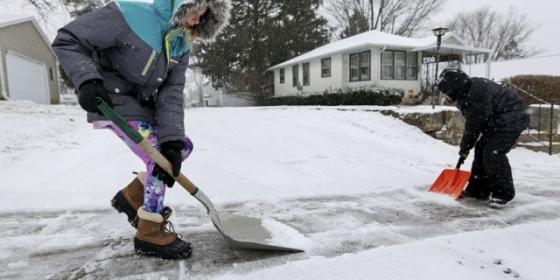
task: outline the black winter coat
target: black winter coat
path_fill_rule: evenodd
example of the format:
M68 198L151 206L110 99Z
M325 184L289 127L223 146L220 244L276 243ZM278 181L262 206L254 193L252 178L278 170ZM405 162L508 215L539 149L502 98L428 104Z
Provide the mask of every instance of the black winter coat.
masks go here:
M514 132L521 131L527 128L530 120L527 106L514 89L500 85L484 78L471 78L472 83L470 89L467 93L458 96L457 106L466 119L465 129L460 147L462 152L467 152L473 148L481 134L500 132Z

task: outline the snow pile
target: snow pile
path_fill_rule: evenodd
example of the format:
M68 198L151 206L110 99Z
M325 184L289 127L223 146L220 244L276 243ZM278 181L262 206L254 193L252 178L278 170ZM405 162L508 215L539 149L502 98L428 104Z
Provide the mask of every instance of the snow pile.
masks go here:
M275 220L268 218L264 218L262 221L262 225L272 236L268 241L267 239L267 244L275 245L284 247L300 249L305 250L312 248L313 244L311 240L307 238L302 234L295 229L285 224L279 222Z
M182 171L216 203L257 200L274 200L293 197L324 195L345 193L352 194L369 192L394 185L397 181L400 188L430 184L444 166L454 164L456 151L454 147L435 141L418 129L407 125L398 120L377 113L330 110L312 110L308 108L273 109L269 108L220 108L186 110L186 129L194 144L194 151L184 164ZM4 178L0 190L0 211L59 209L106 208L110 199L118 189L127 185L134 176L131 171L143 170L143 165L118 138L108 131L95 130L85 122L86 114L77 106L43 106L20 102L1 102L0 107L0 131L11 131L0 135L0 176ZM172 205L199 204L188 196L182 188L173 188L167 191L166 201ZM408 176L402 176L402 169L407 169Z
M477 279L484 280L514 279L519 278L524 279L555 280L560 274L558 263L560 259L560 251L550 248L560 248L560 220L517 226L503 230L494 230L439 237L398 246L382 247L355 254L348 254L333 258L317 257L265 269L244 275L231 273L222 275L216 279L333 279L372 279L397 280L404 279L427 280L444 279L467 280Z
M449 111L458 111L457 107L451 106L438 106L434 108L429 105L421 105L417 106L348 106L326 107L317 107L316 109L326 110L353 111L371 111L375 112L382 111L393 111L402 115L413 114L417 113L426 114L431 114L444 112Z

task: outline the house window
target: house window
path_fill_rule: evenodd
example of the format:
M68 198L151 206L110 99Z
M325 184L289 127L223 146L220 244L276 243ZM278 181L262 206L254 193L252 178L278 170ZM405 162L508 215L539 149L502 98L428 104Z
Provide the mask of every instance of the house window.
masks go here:
M299 83L299 65L294 65L292 68L292 75L293 87L297 87Z
M321 76L322 78L326 78L331 77L331 58L326 58L321 60Z
M417 80L418 68L418 53L409 53L402 51L384 51L381 55L381 80Z
M54 81L54 72L52 68L49 68L49 76L51 81Z
M382 66L381 73L381 79L387 80L392 79L393 79L393 52L389 51L383 51L381 55L381 68Z
M359 53L350 55L350 82L359 81L367 81L371 80L371 55L370 51L367 51Z
M310 84L310 65L309 63L305 63L302 65L303 75L303 85L305 86L309 86Z
M405 80L406 62L406 53L404 52L394 52L394 79L399 80Z
M279 74L280 84L284 84L285 82L285 69L283 68L279 70Z
M370 76L371 70L371 53L368 51L360 54L360 80L363 81L369 81L371 78L371 74Z
M350 55L350 81L359 81L359 54L352 54L354 55Z
M409 80L417 80L418 78L418 53L414 52L409 52L411 53L407 53L406 79Z

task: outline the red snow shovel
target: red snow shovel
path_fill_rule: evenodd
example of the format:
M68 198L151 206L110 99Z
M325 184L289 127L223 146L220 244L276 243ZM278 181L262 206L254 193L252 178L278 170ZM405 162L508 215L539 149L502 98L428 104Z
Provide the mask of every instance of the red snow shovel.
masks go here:
M429 190L431 192L435 192L445 194L457 199L464 189L470 177L471 173L469 171L459 170L465 159L461 157L459 160L455 169L447 169L443 170L439 176L432 185Z
M264 226L261 219L233 214L225 213L218 213L213 204L207 196L184 175L181 173L174 179L195 198L204 205L212 222L216 228L230 244L240 248L259 250L281 251L288 252L301 252L304 250L279 244L274 240L272 232ZM127 121L115 112L100 98L96 98L96 105L101 112L114 123L133 141L137 144L159 165L167 172L171 174L171 165L167 159L156 149L139 133L130 126Z

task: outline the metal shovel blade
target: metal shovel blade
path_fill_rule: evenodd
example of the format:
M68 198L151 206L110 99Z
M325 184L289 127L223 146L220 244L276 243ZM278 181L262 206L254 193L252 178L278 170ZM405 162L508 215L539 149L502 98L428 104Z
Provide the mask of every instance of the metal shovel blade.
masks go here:
M302 252L305 250L281 246L278 244L272 244L271 241L272 236L268 230L262 226L262 220L255 218L225 213L219 215L219 221L213 221L214 225L230 244L237 247L242 248L257 250L292 252Z
M302 252L305 250L283 246L280 244L276 244L272 243L272 234L262 224L262 220L257 218L250 217L226 213L218 213L211 201L206 196L200 189L194 196L198 200L205 206L212 221L217 230L223 235L227 242L236 247L245 249L290 252Z
M429 190L430 192L434 192L446 194L454 198L458 198L464 189L470 177L471 173L467 171L465 171L458 169L444 169L439 176L432 185Z

